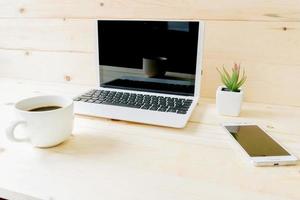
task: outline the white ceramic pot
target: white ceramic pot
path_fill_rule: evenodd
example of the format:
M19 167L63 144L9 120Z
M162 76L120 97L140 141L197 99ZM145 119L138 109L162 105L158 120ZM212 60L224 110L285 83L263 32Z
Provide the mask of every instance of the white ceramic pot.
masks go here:
M239 116L241 109L242 102L243 98L243 92L240 88L240 92L234 92L222 90L223 88L227 88L224 86L219 86L216 93L216 105L218 113L222 115L231 116Z

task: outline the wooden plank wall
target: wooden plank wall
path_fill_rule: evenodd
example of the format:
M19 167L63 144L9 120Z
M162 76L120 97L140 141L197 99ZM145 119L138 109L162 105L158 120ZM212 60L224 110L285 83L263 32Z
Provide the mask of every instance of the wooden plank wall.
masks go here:
M247 72L248 80L245 86L245 97L246 101L300 106L300 93L297 89L300 85L300 0L270 0L266 1L256 0L184 0L55 0L11 0L0 2L0 77L18 77L28 79L96 85L97 79L96 75L95 58L94 19L101 18L109 18L178 19L200 19L205 21L206 27L203 70L204 70L201 91L203 97L215 97L215 89L221 83L215 68L224 65L229 66L235 62L240 62Z

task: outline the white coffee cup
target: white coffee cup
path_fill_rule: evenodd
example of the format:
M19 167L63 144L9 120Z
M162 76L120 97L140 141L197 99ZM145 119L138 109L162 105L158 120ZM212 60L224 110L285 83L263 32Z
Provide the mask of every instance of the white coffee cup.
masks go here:
M15 104L14 108L16 116L16 120L12 121L6 130L7 137L11 140L16 142L29 141L36 147L50 147L55 146L61 143L67 139L71 135L73 127L74 116L73 111L73 100L60 96L38 96L36 97L28 98L20 101ZM19 124L22 128L22 131L24 131L27 137L21 139L16 137L14 133L15 129ZM61 107L56 109L44 111L29 111L36 108L46 107L50 106L56 106Z

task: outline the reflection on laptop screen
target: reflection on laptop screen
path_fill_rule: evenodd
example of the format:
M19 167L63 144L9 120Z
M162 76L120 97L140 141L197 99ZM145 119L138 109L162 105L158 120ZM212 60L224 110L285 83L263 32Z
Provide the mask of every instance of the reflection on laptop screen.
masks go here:
M122 21L98 20L98 44L100 71L100 83L102 87L152 92L192 96L194 94L198 39L199 22L167 21Z

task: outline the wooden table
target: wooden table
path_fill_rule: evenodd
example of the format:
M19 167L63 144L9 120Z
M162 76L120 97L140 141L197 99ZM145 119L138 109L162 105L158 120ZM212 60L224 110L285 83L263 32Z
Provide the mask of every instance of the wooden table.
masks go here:
M228 136L218 124L222 122L244 121L257 123L264 127L294 154L300 158L300 108L249 103L245 103L240 118L223 117L216 114L214 101L209 99L201 99L199 104L186 128L182 129L167 128L99 118L76 116L73 136L66 142L56 147L47 149L37 149L26 143L14 143L7 140L4 134L4 129L13 117L12 107L13 103L20 99L28 96L46 94L61 94L72 97L90 88L90 86L46 83L1 78L0 83L0 133L0 195L7 197L15 194L8 194L6 190L26 194L40 199L69 200L97 199L109 200L113 199L120 200L153 200L159 199L166 200L170 199L175 200L247 199L252 200L267 199L277 200L300 199L300 166L280 167L254 167L246 161Z

